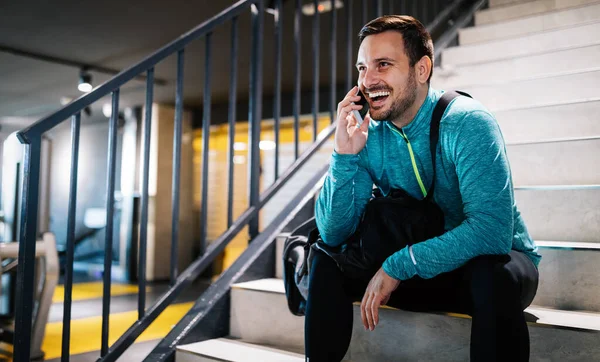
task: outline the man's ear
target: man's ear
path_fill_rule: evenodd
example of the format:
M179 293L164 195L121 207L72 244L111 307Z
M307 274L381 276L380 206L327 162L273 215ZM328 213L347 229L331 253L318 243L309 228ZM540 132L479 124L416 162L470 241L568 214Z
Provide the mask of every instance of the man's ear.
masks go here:
M433 62L429 56L423 56L415 65L416 76L419 83L427 83L427 82L432 71Z

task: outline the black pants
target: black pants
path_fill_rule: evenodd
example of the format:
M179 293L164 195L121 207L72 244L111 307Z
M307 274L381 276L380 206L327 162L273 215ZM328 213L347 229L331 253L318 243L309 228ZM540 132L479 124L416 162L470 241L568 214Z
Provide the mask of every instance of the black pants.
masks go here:
M523 311L532 301L537 290L538 272L531 260L523 253L511 251L509 255L495 256L481 256L473 259L459 269L428 279L417 277L401 282L390 298L388 305L401 309L415 311L438 311L462 313L472 316L470 355L472 361L529 361L529 334ZM311 362L328 362L341 361L349 347L353 323L353 301L361 301L369 280L353 280L346 278L328 256L318 253L313 262L310 273L309 295L305 320L305 352Z

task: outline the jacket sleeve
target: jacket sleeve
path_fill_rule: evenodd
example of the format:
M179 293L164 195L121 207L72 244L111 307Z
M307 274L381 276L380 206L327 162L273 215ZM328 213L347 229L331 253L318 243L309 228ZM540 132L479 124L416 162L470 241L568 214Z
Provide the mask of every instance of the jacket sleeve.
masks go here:
M319 194L315 207L315 218L321 237L325 243L331 246L341 245L356 229L361 216L372 193L373 181L366 167L366 149L358 155L339 154L334 151L331 159L329 171L325 179L323 187Z
M384 263L383 268L391 276L400 280L405 280L417 275L423 278L431 278L441 273L453 270L463 265L469 260L480 255L489 255L508 254L512 246L513 226L513 204L514 198L511 175L504 142L498 125L492 115L482 110L468 112L458 124L455 134L451 139L450 144L443 152L450 152L449 156L454 161L463 207L464 219L461 224L439 236L400 250L388 258Z

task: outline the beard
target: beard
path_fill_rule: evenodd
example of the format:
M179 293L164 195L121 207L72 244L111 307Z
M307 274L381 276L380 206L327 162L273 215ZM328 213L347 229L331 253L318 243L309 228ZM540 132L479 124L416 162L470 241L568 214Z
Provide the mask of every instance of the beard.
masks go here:
M402 89L399 97L393 100L392 104L387 110L383 109L376 110L371 108L369 111L372 118L379 121L393 121L399 119L414 103L417 97L416 75L414 69L411 69L406 86Z

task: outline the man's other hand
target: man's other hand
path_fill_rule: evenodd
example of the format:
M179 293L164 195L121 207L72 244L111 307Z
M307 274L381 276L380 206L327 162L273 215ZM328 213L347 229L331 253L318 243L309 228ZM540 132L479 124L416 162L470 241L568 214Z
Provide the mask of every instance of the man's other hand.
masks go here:
M352 111L362 109L363 106L352 103L360 100L360 96L356 95L359 87L355 86L348 92L343 100L338 104L337 113L337 127L335 135L335 140L334 149L339 154L358 154L365 146L367 139L369 123L371 119L369 114L366 115L364 120L360 127L357 127L357 121Z
M390 298L392 292L397 288L400 283L400 281L391 277L381 268L378 271L370 281L368 285L361 303L361 316L363 324L366 329L373 331L378 323L379 319L378 310L379 312L379 306L387 303Z

